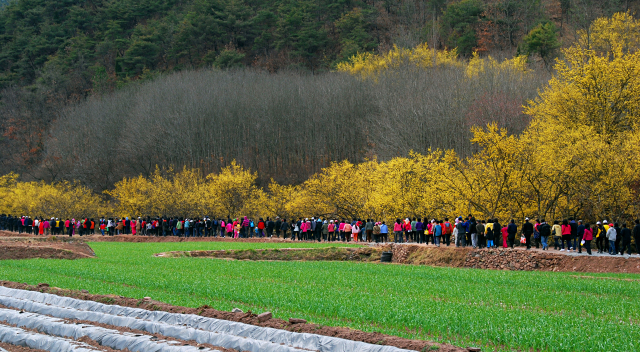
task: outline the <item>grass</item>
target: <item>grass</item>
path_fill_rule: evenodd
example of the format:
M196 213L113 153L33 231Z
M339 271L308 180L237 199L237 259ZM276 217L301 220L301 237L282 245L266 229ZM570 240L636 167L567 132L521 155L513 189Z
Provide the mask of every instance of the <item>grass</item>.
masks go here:
M231 261L201 258L154 258L152 253L185 250L248 249L294 247L310 247L310 244L285 244L216 242L162 243L102 243L90 243L99 258L68 261L38 259L15 261L0 261L0 278L32 284L43 282L62 288L85 289L94 294L114 294L139 298L146 296L172 304L193 307L208 305L216 309L229 310L235 307L255 312L272 311L277 318L302 318L319 324L342 326L411 338L431 339L463 346L471 345L491 350L593 351L640 351L640 283L636 281L583 278L587 276L639 279L640 275L624 274L587 274L540 272L520 272L414 266L385 265L351 262L273 262Z

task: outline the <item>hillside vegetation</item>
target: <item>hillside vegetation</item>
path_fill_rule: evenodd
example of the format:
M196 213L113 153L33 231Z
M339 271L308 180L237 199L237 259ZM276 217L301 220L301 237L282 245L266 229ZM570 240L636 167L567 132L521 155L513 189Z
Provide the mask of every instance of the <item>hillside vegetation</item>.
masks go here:
M640 94L640 22L624 12L592 22L589 32L582 30L576 43L563 51L551 79L535 95L535 74L520 57L500 62L489 57L461 60L442 51L434 59L423 45L412 50L395 49L383 55L354 56L334 73L310 76L233 71L198 71L175 74L77 105L67 111L53 124L52 137L47 143L47 162L43 169L54 177L79 180L76 184L65 182L20 182L14 173L0 177L0 210L12 214L53 214L63 216L115 214L119 216L176 215L194 216L263 216L302 217L312 215L393 219L407 216L444 218L453 214L470 213L489 218L565 218L631 220L640 215L639 191L640 179L635 167L640 153ZM505 102L527 100L523 109ZM100 200L90 190L103 191L106 199ZM517 95L528 91L533 98ZM277 180L279 173L290 177Z
M51 176L39 170L48 161L44 155L52 121L56 120L66 108L89 97L107 94L133 82L152 79L158 75L187 69L248 67L273 73L283 70L316 73L332 70L357 53L385 53L396 45L400 48L412 48L426 42L434 49L456 49L461 58L468 59L475 50L482 56L488 53L500 59L509 58L516 54L530 55L535 66L549 69L560 45L570 46L578 30L587 29L595 18L638 8L637 0L450 0L415 1L411 0L307 0L303 1L221 0L13 0L0 11L0 131L3 137L0 141L0 172L18 171L26 178L52 180ZM545 81L549 74L543 69L537 75Z
M87 53L75 55L72 43L47 57L30 84L27 72L18 74L25 84L13 83L2 92L3 144L1 161L6 175L1 180L5 213L41 214L202 215L236 216L240 214L303 216L311 214L381 217L475 212L491 217L568 216L633 218L638 212L638 179L633 164L638 156L640 23L629 11L594 19L582 30L578 9L590 8L592 16L604 10L571 2L560 21L542 19L511 46L512 53L503 59L509 48L486 36L491 6L498 4L466 0L443 4L430 23L434 41L406 47L392 41L378 41L377 49L360 49L345 58L340 57L347 42L336 40L317 62L304 55L270 71L255 67L230 67L215 62L225 54L248 54L251 50L236 43L215 54L212 64L197 68L195 60L178 73L180 59L164 66L145 67L138 73L125 70L127 47L112 68L100 64L99 42L86 38ZM21 66L26 70L38 67L7 59L12 47L40 37L38 32L17 42L6 35L1 64L13 63L3 73L7 83ZM26 0L18 0L1 13L6 19L20 24L37 9L16 15ZM459 25L476 5L483 9L472 26L446 28L447 18L455 17ZM338 24L353 5L362 12L367 6L380 16L386 12L381 3L344 4ZM174 15L137 21L129 37ZM62 64L72 57L91 65L77 72ZM107 11L118 1L90 8L103 16L123 17ZM294 45L272 49L296 58ZM177 16L177 9L198 4L174 3L166 11ZM82 81L86 78L86 88L76 95L72 85ZM54 6L32 18L50 17L59 7ZM74 17L63 11L59 22L49 24L54 27ZM549 10L552 4L526 2L533 7ZM476 38L470 51L459 38ZM573 40L563 48L560 42L573 30ZM90 36L105 39L97 26ZM236 64L257 66L238 58ZM413 27L401 23L393 29ZM35 52L27 49L16 57ZM609 5L628 7L628 2ZM160 5L147 4L145 11ZM290 30L295 36L305 31Z

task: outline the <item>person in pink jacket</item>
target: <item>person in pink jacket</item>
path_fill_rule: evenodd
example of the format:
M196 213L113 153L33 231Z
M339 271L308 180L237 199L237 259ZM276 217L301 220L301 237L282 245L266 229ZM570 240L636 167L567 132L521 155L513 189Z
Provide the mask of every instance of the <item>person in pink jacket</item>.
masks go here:
M402 223L400 219L396 219L396 221L394 225L394 242L398 243L402 243L403 241L403 227Z
M230 222L229 221L226 225L226 231L227 237L233 238L233 224Z
M507 248L508 246L507 240L508 234L507 228L506 226L501 229L503 240L503 248Z
M585 247L588 254L588 255L592 255L591 248L591 242L593 239L593 230L588 222L585 225L585 230L583 236L582 241L584 241L584 247Z
M352 233L354 241L354 242L358 242L359 241L358 237L360 232L360 228L357 223L352 226Z
M300 230L299 239L301 238L304 240L308 239L307 238L307 230L308 232L307 223L307 219L306 219L300 222Z
M43 223L44 234L47 235L49 235L50 223L47 219L46 221L42 221Z
M344 235L346 239L347 242L350 242L352 234L351 231L352 231L352 227L350 223L346 222L343 229L344 229Z
M344 242L346 240L344 232L345 223L344 220L340 222L338 226L338 229L340 240Z

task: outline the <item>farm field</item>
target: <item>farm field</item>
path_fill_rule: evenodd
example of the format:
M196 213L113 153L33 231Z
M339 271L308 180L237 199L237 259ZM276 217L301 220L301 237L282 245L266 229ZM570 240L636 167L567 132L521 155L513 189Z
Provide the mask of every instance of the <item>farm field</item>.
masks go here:
M166 251L302 247L326 247L327 244L293 243L182 242L178 243L134 243L98 242L90 244L98 258L74 260L33 259L0 261L0 279L35 284L42 282L61 288L85 289L94 294L113 294L137 298L145 297L175 305L194 307L206 305L222 310L230 310L235 307L256 312L270 311L278 318L302 318L318 324L349 327L365 331L375 331L408 338L421 338L463 346L478 346L488 350L597 351L640 351L640 306L640 275L504 271L346 262L304 262L232 261L203 258L156 258L152 254Z

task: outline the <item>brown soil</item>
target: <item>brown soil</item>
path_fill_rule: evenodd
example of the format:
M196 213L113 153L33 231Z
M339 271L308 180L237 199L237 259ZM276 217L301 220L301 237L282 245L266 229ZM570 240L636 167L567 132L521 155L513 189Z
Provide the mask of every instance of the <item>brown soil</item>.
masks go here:
M0 237L33 237L35 236L26 233L22 233L20 234L17 232L12 232L8 231L0 230Z
M580 256L576 257L565 257L554 271L579 272L606 273L640 273L640 258L638 257L627 258L617 257L595 257Z
M282 260L286 261L297 260L320 261L358 261L371 262L380 261L382 251L378 248L368 247L347 248L341 247L329 247L325 248L282 248L278 249L218 250L180 251L162 253L156 254L156 256L175 257L198 257L223 258L241 260Z
M158 310L176 313L192 314L219 319L244 323L259 326L304 333L309 333L327 336L331 336L356 341L360 341L373 344L383 344L405 349L420 351L427 351L434 346L438 346L438 352L465 352L469 349L421 340L413 340L377 333L366 332L340 327L331 327L308 323L302 323L294 324L281 319L271 319L264 322L259 322L256 314L249 311L245 313L237 313L215 310L206 305L196 308L183 307L170 305L159 301L129 298L113 295L93 295L79 291L56 288L43 283L36 286L7 281L0 281L0 285L13 288L43 292L86 300L90 300L108 304L140 308L154 311Z
M437 266L458 267L466 267L465 262L469 255L471 249L467 248L430 247L417 245L391 245L391 249L393 253L393 263Z
M432 247L421 245L401 245L391 244L382 246L353 248L335 247L306 249L302 248L288 249L193 251L160 253L155 256L174 257L197 257L220 258L240 260L301 260L316 261L320 260L374 262L380 262L382 251L391 251L393 255L392 262L398 264L426 265L435 266L505 270L583 272L640 273L640 258L634 257L629 258L598 256L570 256L538 251L527 251L519 249L481 249L446 247Z
M93 251L86 243L79 241L63 241L56 239L40 237L40 239L20 238L0 238L0 260L15 259L29 259L34 258L57 259L78 259L96 257Z

